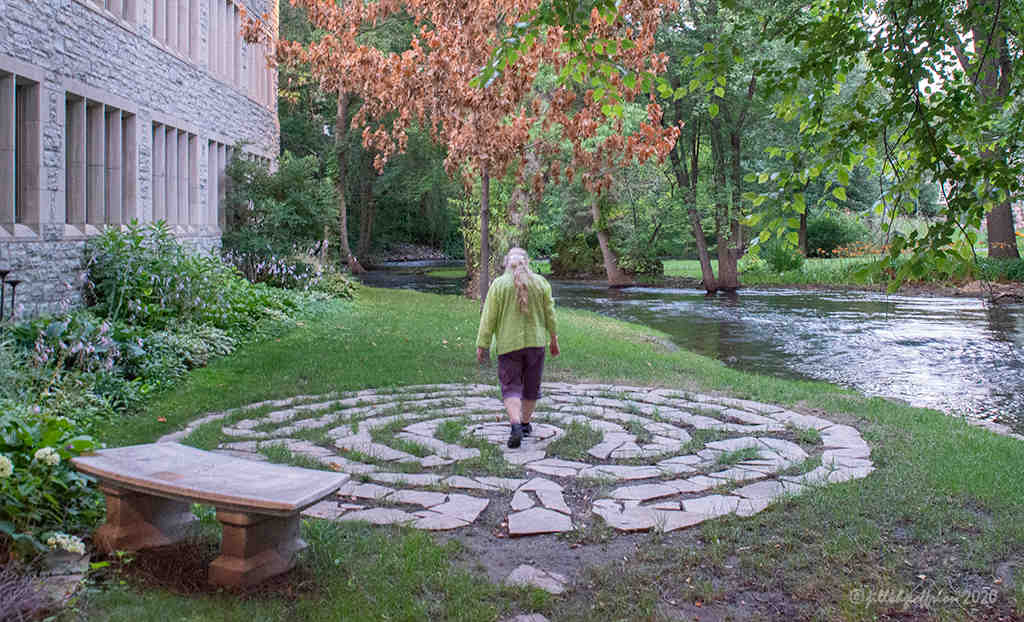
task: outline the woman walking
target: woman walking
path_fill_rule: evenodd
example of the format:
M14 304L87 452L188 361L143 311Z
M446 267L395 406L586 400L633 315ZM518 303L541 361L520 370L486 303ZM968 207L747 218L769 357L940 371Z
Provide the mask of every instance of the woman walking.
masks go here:
M553 357L559 354L554 307L550 284L541 276L531 271L526 251L520 248L511 248L504 260L505 273L497 278L490 286L483 309L477 337L477 359L482 365L490 360L489 351L493 336L498 357L498 374L504 405L512 428L507 444L510 449L519 447L523 438L531 433L531 420L536 403L540 396L540 387L545 353L544 349L547 344Z

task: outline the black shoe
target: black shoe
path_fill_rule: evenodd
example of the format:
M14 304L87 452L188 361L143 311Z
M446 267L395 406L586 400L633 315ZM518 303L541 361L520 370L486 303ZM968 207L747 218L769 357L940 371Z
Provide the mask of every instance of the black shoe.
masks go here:
M508 448L516 448L520 447L523 435L523 428L522 424L511 424L511 432L507 444Z
M523 437L529 437L532 433L532 428L531 423L523 423L522 426L522 433Z

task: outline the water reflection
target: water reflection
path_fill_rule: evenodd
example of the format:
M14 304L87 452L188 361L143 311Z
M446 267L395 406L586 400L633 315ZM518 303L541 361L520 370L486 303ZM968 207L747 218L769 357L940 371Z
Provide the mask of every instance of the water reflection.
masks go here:
M556 303L647 325L666 333L681 347L714 357L740 369L785 377L810 377L853 387L867 394L886 396L956 414L1004 422L1024 432L1024 304L989 306L979 299L897 296L858 292L812 292L800 290L744 290L737 296L705 296L703 290L648 288L610 289L601 285L552 282ZM464 281L432 278L422 274L375 271L366 277L367 284L451 294L462 293Z

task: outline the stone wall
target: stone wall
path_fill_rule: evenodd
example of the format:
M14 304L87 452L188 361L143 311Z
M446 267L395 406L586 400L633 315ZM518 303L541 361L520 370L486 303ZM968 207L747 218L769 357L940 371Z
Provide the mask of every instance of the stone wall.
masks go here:
M225 184L223 168L235 145L251 156L269 161L275 159L280 146L276 102L276 75L265 67L265 49L243 43L234 28L242 9L250 15L270 15L267 31L276 38L278 0L0 0L0 268L10 268L21 281L16 296L26 315L79 303L84 241L106 227L118 226L134 218L142 222L165 219L179 238L207 251L219 247ZM85 202L86 181L69 178L74 156L72 112L78 101L84 110L114 111L107 121L106 182L88 186L107 198L102 219L76 214L75 201ZM153 153L158 127L184 139L188 178L182 177L180 210L165 207L166 186L156 187L164 152ZM111 138L109 130L122 131L113 119L124 120L125 135ZM175 24L183 29L173 45L167 37ZM189 15L189 27L182 27L170 15ZM111 140L122 140L123 148L118 154L110 151ZM111 201L111 178L122 184ZM169 28L155 36L154 24Z

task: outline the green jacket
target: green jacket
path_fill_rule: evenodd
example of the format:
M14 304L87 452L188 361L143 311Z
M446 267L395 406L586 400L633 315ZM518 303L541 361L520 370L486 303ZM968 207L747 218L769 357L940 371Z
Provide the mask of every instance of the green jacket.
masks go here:
M549 341L549 336L556 334L556 321L551 286L544 277L534 274L528 288L528 308L526 313L520 311L516 296L516 291L512 275L503 273L490 286L482 312L477 339L477 347L490 349L493 335L495 342L494 353L498 355L528 347L545 347Z

